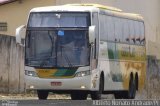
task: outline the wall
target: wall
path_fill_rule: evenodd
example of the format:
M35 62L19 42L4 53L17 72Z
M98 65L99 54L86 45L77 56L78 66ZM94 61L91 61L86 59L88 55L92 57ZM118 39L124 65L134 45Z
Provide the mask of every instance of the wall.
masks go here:
M23 25L25 25L27 22L28 14L31 9L35 7L46 6L51 6L55 5L56 1L57 0L22 0L21 4L20 2L19 4L19 1L18 1L11 3L0 6L0 22L7 22L8 24L8 31L6 32L0 31L0 34L11 35L15 36L15 30L18 26Z
M23 48L16 45L15 38L15 31L17 27L21 25L25 25L27 22L28 14L30 10L31 9L35 7L44 6L55 5L56 1L54 0L22 0L21 4L19 1L18 1L0 6L0 22L7 22L8 24L8 29L6 32L0 31L0 74L0 92L9 93L20 93L25 91L24 71L24 53Z
M15 41L15 37L10 36L0 35L0 92L7 93L19 93L24 92L24 74L24 52L23 48L16 45Z
M138 92L138 96L137 94L136 99L158 99L156 100L160 99L160 84L159 86L160 80L160 61L155 59L155 57L149 56L148 58L147 67L147 71L146 76L147 76L146 78L144 90L142 92Z

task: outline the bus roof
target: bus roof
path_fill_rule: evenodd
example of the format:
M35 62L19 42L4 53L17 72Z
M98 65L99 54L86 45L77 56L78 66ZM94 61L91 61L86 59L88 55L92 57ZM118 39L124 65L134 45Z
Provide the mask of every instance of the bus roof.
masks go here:
M98 4L65 4L67 5L54 6L40 7L34 8L29 12L71 12L69 11L74 12L97 12L102 11L109 15L114 16L126 18L132 19L136 20L143 21L143 17L141 15L132 13L126 13L124 12L120 9L114 7L106 6Z
M108 10L121 12L122 10L114 7L108 6L97 4L66 4L66 6L91 6L101 9Z

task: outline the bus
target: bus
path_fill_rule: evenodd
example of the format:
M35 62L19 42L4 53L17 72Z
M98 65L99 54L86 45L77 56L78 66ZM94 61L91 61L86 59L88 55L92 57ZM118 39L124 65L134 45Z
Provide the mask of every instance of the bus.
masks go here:
M89 93L92 100L97 100L101 99L102 94L113 94L116 99L134 99L137 91L141 91L143 90L146 74L146 68L145 27L143 17L138 14L126 13L119 9L112 7L95 4L66 4L68 5L52 6L33 8L30 12L27 25L22 25L16 29L16 42L25 48L25 72L26 90L36 90L39 99L47 99L49 92L61 94L70 94L72 100L86 100Z

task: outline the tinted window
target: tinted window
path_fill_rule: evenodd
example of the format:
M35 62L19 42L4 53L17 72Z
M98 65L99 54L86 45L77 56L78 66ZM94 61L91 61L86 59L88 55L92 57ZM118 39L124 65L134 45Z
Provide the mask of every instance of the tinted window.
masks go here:
M144 23L142 22L139 23L140 27L140 41L142 45L145 43L145 33L144 30L145 32L144 27Z
M114 18L115 26L115 41L118 42L122 42L122 41L123 35L122 37L123 33L122 35L123 24L122 21L124 21L120 18Z
M108 16L107 16L106 20L107 18L106 28L108 35L107 33L108 37L108 40L111 41L115 41L114 28L114 17Z
M29 20L29 22L28 26L31 27L85 27L89 26L89 14L87 13L59 13L49 12L47 13L31 13Z
M105 40L106 42L107 38L107 18L106 20L107 16L105 15L100 15L100 38L103 42Z
M138 21L134 21L135 34L135 42L136 44L140 44L140 25Z
M128 21L130 20L124 19L123 22L123 42L128 43L129 43L130 39L128 38L130 37L129 34L129 22Z
M129 20L129 30L130 38L130 42L131 44L135 44L135 32L134 29L135 31L134 26L134 21L133 20Z

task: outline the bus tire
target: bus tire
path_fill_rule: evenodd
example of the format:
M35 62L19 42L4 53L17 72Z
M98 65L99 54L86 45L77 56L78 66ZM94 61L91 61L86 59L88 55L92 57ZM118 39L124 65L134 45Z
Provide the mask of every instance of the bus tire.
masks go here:
M71 95L71 99L74 100L86 100L88 95L86 92L72 92Z
M92 100L100 100L101 98L104 86L104 79L101 74L99 85L99 91L95 91L91 92L91 96Z
M49 92L44 90L37 90L37 93L39 100L46 100L48 96Z
M136 82L133 77L131 77L129 83L129 89L127 93L126 92L127 96L126 94L126 99L134 99L136 94Z

